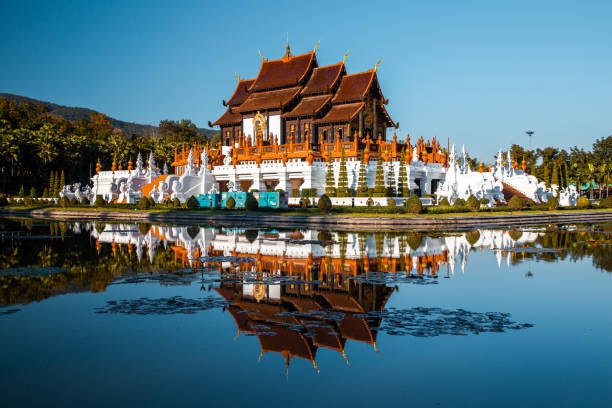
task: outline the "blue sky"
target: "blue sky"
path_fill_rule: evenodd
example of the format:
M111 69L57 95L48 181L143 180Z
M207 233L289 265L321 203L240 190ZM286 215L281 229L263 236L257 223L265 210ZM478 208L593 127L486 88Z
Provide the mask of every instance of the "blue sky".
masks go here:
M122 120L156 124L162 119L190 118L201 128L225 111L220 100L229 98L235 87L235 71L243 78L255 77L260 66L259 49L266 58L278 58L283 55L288 32L293 53L309 52L320 39L317 55L320 66L338 62L349 48L348 73L371 69L380 57L379 77L392 119L400 122L399 136L448 138L485 162L492 162L494 152L513 143L528 145L524 130L535 130L534 147L553 145L565 148L576 145L590 147L596 139L612 133L612 1L449 1L253 2L64 1L2 1L0 5L0 91L20 94L65 105L89 107Z

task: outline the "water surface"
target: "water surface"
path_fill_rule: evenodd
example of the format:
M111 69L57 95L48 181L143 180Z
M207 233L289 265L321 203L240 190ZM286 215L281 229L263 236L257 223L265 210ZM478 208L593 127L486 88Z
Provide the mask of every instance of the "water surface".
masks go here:
M610 225L430 232L276 230L230 229L172 225L54 222L2 219L0 225L0 347L3 406L307 406L377 406L383 404L426 406L542 406L610 405L612 351L609 345L612 332L612 229Z

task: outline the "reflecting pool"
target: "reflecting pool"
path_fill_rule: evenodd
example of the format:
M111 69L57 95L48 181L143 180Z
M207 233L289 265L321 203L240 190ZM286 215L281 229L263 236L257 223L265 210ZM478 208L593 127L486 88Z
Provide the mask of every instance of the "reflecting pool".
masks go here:
M0 219L0 341L2 406L241 406L292 407L409 405L420 406L610 406L612 351L612 224L428 232L396 231L261 230L177 225L130 224L44 221L28 219Z

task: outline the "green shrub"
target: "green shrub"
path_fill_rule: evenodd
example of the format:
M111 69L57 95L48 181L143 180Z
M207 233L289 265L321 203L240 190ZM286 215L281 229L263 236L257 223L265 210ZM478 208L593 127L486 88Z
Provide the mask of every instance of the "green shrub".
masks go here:
M236 204L236 203L235 199L231 196L226 200L226 208L230 209L234 209Z
M150 208L150 204L149 200L145 197L142 197L137 203L137 208L141 210L146 210Z
M312 198L317 196L317 189L315 188L312 188L308 189L302 189L302 197L305 197Z
M467 200L466 203L467 207L473 212L478 212L480 208L480 203L478 199L473 195L470 195Z
M300 197L300 190L298 189L293 189L291 194L292 198L296 198Z
M331 200L328 196L324 194L319 199L317 204L317 208L323 213L327 213L331 210L332 206Z
M466 207L467 205L466 201L460 198L457 198L453 204L454 207Z
M374 205L374 199L373 201L372 197L369 197L367 201L366 200L366 205L369 207L373 207Z
M422 213L423 209L422 204L419 197L416 195L412 195L405 201L405 206L409 213L414 214L418 214Z
M69 203L68 199L64 196L65 197L61 197L58 202L59 205L64 208L68 206L69 206L70 203Z
M440 201L438 205L440 206L447 207L451 206L450 205L450 204L447 198L445 197L441 200Z
M254 196L255 195L249 194L245 202L245 209L248 211L257 211L259 206L258 201Z
M140 233L144 236L147 235L151 228L151 223L141 222L139 223L138 224L138 229Z
M165 200L164 198L163 204L168 208L169 208L173 207L173 203L171 199L168 196Z
M518 241L521 237L523 233L521 230L511 230L509 231L509 235L514 241Z
M10 203L9 202L6 196L0 196L0 206L6 206Z
M513 196L508 202L508 206L511 210L516 211L520 210L524 207L525 203L524 202L521 198L517 196Z
M409 246L412 250L417 250L420 245L421 245L422 239L422 234L418 232L411 232L407 234L406 240Z
M31 187L29 196L32 198L36 198L37 196L37 192L35 187Z
M307 208L311 206L311 202L309 198L305 197L300 200L300 206L303 208Z
M95 201L94 202L94 206L97 207L104 207L106 204L102 196L103 195L96 195Z
M591 202L585 197L580 197L577 202L576 205L577 208L583 209L587 209L591 207Z
M82 197L80 203L82 205L88 205L90 204L89 200L85 197Z
M599 207L604 208L612 208L612 197L607 197L604 199L600 200L599 205Z
M25 192L24 187L22 184L19 190L18 195L19 198L24 198L25 196Z
M195 197L193 196L192 196L188 198L185 203L185 207L189 209L196 209L200 207L199 203Z
M33 203L33 199L30 197L25 197L24 199L23 197L23 202L25 206L31 206Z
M150 197L148 199L149 203L149 207L152 208L154 208L156 205L156 203L154 199Z
M173 207L176 208L180 208L181 206L180 200L178 198L174 198L174 200L172 202Z
M490 203L490 200L487 198L482 198L478 201L483 205L486 205Z
M396 203L394 199L393 198L389 198L387 202L387 206L390 207L395 207L396 205Z
M550 197L546 203L546 206L551 210L557 210L559 207L559 202L557 198L553 196L551 197Z
M538 202L537 204L533 199L528 199L526 205L526 206L530 208L534 208L538 206Z
M70 199L69 204L71 206L78 206L79 203L75 197L74 197Z

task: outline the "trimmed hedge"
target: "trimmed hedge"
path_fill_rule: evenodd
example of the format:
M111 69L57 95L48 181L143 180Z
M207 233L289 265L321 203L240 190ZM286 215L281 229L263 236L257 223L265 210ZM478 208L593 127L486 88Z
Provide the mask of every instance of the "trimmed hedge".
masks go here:
M330 199L327 195L323 194L319 199L317 204L317 208L323 213L328 213L332 208L332 204Z

